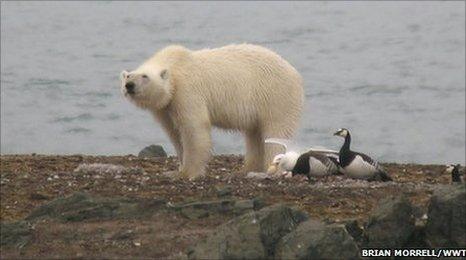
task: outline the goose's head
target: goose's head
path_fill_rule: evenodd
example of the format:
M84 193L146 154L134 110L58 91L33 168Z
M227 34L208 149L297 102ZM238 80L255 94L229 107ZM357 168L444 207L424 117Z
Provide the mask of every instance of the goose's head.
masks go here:
M460 166L459 164L455 165L454 164L450 164L449 166L448 164L445 170L446 172L450 174L451 173L456 169L458 171Z
M279 154L275 156L271 164L267 170L267 173L270 174L276 173L277 169L278 171L278 166L281 160L285 155L286 154Z
M275 173L278 169L280 166L283 170L287 171L291 171L294 167L296 164L299 154L295 152L289 151L291 152L287 152L284 154L279 154L275 156L273 160L271 165L267 171L269 173Z
M348 136L349 134L349 130L345 128L341 128L337 130L333 135L335 136L339 136L344 138Z

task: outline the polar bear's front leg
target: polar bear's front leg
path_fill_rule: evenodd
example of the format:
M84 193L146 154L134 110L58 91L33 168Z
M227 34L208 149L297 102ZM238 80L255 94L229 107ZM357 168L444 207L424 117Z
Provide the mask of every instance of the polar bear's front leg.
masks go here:
M211 125L205 121L187 122L182 125L181 134L181 138L183 153L183 163L180 169L180 177L191 179L191 180L204 175L205 171L205 167L211 155Z
M169 137L176 151L180 165L184 164L183 163L183 152L180 133L179 131L174 124L173 120L167 111L157 111L155 115L158 120Z

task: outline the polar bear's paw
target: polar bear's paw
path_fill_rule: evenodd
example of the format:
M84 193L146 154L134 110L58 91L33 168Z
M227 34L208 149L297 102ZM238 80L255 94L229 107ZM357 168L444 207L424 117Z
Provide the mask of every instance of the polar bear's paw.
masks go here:
M200 171L193 171L181 170L180 173L179 172L181 178L191 180L189 181L193 181L199 179L205 175Z

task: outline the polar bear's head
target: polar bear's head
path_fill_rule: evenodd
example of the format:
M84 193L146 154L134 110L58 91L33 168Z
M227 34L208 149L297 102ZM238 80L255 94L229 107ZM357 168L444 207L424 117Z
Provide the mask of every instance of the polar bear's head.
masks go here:
M146 66L142 66L134 71L122 71L120 76L121 82L121 90L124 96L138 106L145 109L160 109L168 105L172 97L172 89L169 77L169 69L153 67L149 68Z

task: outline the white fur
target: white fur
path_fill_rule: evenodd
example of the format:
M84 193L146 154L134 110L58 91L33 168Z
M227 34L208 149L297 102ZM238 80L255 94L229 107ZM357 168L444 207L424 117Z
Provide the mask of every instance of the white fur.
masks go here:
M181 162L180 168L181 176L193 178L204 174L204 167L210 156L211 142L210 132L212 126L244 132L246 139L245 171L263 171L278 151L276 147L265 146L264 141L267 137L289 138L297 127L301 113L303 97L302 79L298 72L287 62L274 52L259 46L242 44L225 46L221 48L192 51L180 46L170 46L160 51L134 71L122 73L122 93L136 105L152 112L165 129L174 145ZM136 86L134 96L126 93L125 84L129 81L135 82ZM143 75L147 75L149 81L143 80Z

